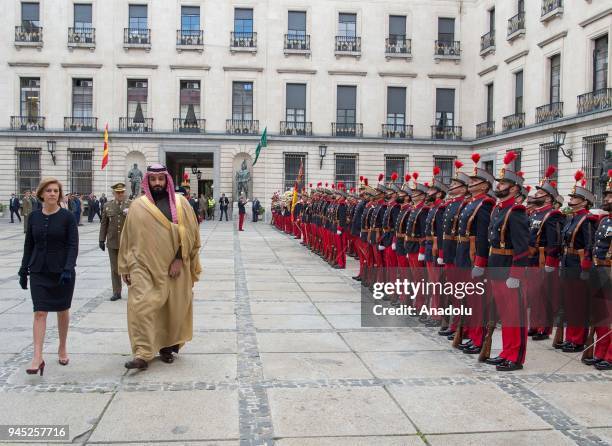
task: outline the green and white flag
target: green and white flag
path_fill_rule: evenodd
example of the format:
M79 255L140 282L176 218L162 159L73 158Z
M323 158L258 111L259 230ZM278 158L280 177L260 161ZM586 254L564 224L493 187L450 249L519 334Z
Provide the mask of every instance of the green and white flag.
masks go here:
M257 146L255 154L255 159L252 165L253 166L255 165L259 157L262 148L267 147L267 127L265 127L263 132L261 136L260 140Z

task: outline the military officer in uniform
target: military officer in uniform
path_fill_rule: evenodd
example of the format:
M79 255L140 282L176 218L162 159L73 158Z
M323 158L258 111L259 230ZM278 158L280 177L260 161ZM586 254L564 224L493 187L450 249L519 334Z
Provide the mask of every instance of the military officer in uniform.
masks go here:
M110 260L113 292L113 296L109 300L114 301L121 299L121 279L118 271L117 260L121 235L124 224L131 201L125 197L125 184L120 182L112 186L114 200L109 201L104 207L101 223L99 237L99 247L104 251L107 247Z

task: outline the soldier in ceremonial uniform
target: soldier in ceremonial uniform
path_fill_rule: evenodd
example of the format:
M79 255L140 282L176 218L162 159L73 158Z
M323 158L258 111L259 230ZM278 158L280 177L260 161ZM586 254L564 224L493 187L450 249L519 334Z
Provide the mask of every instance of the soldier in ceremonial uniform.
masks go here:
M366 254L364 254L364 247L361 238L361 229L363 217L367 202L364 186L365 177L361 176L360 180L358 200L353 209L351 220L350 230L353 241L354 248L359 260L359 271L357 275L352 277L355 281L361 281L363 276L366 258Z
M383 216L383 233L380 241L380 245L385 248L382 252L386 269L386 275L385 280L389 282L395 280L397 271L398 261L396 251L394 247L395 225L403 199L399 197L400 188L395 183L398 178L398 174L394 171L391 175L391 181L388 187L392 192L389 197L388 203Z
M387 204L386 198L388 193L391 192L384 184L384 174L380 173L378 179L378 183L376 189L378 193L377 197L378 199L371 214L371 220L369 224L369 242L372 248L373 258L373 264L375 273L372 278L374 282L384 282L383 269L385 266L383 253L384 247L380 243L383 233L383 219Z
M510 170L507 166L516 159L516 152L508 152L504 158L505 167L501 169L495 192L499 200L492 212L489 229L490 250L488 264L491 269L491 287L496 306L502 322L502 350L498 357L486 359L486 363L494 365L498 371L513 371L522 369L526 355L527 331L527 306L520 288L520 281L524 276L528 258L529 223L524 206L516 204L516 198L521 192L523 178L521 174Z
M395 220L393 246L397 257L398 277L401 281L409 279L409 267L405 241L407 230L408 217L410 216L412 208L412 203L410 195L412 192L410 185L411 174L406 173L404 177L404 182L397 193L400 206L398 214ZM405 304L405 296L399 296L400 301Z
M333 267L337 269L344 269L346 266L346 253L348 241L347 200L346 202L347 195L345 191L344 183L338 182L335 192L336 202L333 211L334 213L332 222L335 227L335 232L333 232L333 241L336 254L335 259L332 259Z
M369 287L374 280L373 273L375 264L374 257L374 247L370 242L371 227L375 210L379 199L382 194L380 191L369 186L367 177L364 181L364 191L368 199L362 217L360 233L361 244L364 257L364 269L361 282L362 286Z
M104 251L107 247L110 260L113 294L110 300L115 301L121 299L121 291L122 289L121 278L118 271L118 260L119 245L124 224L131 201L126 198L125 193L125 184L120 182L110 187L113 191L114 199L106 203L103 210L99 236L99 247Z

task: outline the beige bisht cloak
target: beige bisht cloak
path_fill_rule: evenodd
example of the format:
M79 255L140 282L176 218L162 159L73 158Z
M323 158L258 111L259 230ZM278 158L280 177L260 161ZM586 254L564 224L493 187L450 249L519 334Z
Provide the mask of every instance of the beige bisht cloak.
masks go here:
M200 239L199 228L190 204L182 195L176 194L176 201L178 225L170 222L158 208L146 196L142 196L131 204L121 237L118 261L119 274L130 274L131 284L128 288L127 316L129 336L134 357L149 361L153 359L160 348L183 344L192 339L193 329L193 312L192 303L194 283L199 280L201 269L199 258ZM178 250L181 246L183 265L180 275L172 280L169 275L169 267Z

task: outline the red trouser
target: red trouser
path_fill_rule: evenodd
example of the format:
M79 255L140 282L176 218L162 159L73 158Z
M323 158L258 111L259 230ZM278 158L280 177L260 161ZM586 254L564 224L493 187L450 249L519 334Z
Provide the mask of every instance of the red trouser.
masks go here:
M608 327L595 327L596 341L594 352L594 357L601 359L612 360L612 329ZM609 354L610 358L605 357Z
M507 360L515 362L519 364L524 364L526 355L527 335L527 310L525 300L518 288L511 289L507 287L505 280L492 280L491 285L493 294L502 326L502 350L499 356Z
M433 283L440 282L441 275L442 271L441 267L436 264L434 260L426 262L426 267L428 275L428 281ZM431 296L430 304L430 308L434 308L436 309L442 307L441 296L434 292ZM433 315L430 319L438 320L442 319L442 315Z
M336 231L334 235L334 243L336 250L336 262L340 268L345 268L346 264L347 235L347 232L342 232L339 236Z
M246 214L239 214L239 230L243 231L243 226L245 215Z
M300 237L301 239L301 232L300 227L297 222L294 222L293 225L293 235L299 239Z
M359 237L354 237L354 243L355 249L359 259L359 271L358 276L363 279L364 270L367 260L367 244L364 244Z
M445 277L446 282L456 282L458 276L456 266L452 263L447 263L444 265ZM445 303L445 307L449 307L451 305L455 306L456 304L461 305L453 296L449 296ZM457 329L459 318L457 317L452 317L452 320L448 328L452 331L456 331Z
M385 265L383 253L384 251L379 251L379 244L377 243L374 245L372 245L372 250L374 259L375 275L375 281L380 282L384 282L384 269Z
M394 282L397 277L398 256L395 251L390 244L383 252L383 254L385 265L385 270L386 274L385 277L385 281L390 282Z
M425 262L418 260L419 252L415 253L408 253L408 262L411 269L412 277L412 282L418 282L422 279L425 279ZM424 293L419 293L414 299L414 306L418 311L424 305L425 301L425 297Z
M564 282L565 293L564 302L564 307L566 314L569 314L572 322L568 322L565 334L565 341L578 345L584 345L588 335L588 322L586 311L584 296L584 287L586 282L577 279L575 280L569 280ZM577 327L576 322L581 319L585 319L585 325Z

